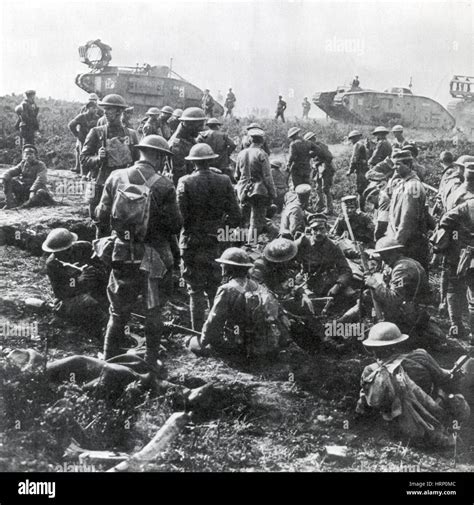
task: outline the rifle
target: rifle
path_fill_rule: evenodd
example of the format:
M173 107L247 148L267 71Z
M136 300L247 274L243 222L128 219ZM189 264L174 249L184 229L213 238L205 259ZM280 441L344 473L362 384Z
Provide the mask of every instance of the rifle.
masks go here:
M196 331L180 325L174 324L174 322L172 321L168 321L164 323L164 327L172 330L179 331L201 337L201 332Z
M365 253L362 249L360 242L356 241L353 232L349 219L346 206L344 202L342 204L342 209L344 218L351 240L353 241L357 248L361 258L362 268L363 273L365 273L369 270ZM375 312L375 317L377 321L383 321L384 318L382 310L378 302L375 298L372 289L370 289L371 297L373 305Z
M453 367L450 371L450 375L451 379L455 379L457 375L461 373L461 370L464 364L470 359L474 357L474 347L472 347L468 353L466 355L462 355L456 362Z

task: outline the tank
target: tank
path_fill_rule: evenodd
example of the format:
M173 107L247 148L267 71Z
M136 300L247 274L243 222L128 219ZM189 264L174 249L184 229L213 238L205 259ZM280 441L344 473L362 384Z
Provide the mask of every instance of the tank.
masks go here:
M112 48L98 39L79 47L80 60L90 68L89 72L78 74L75 80L76 85L88 93L95 93L101 98L108 94L115 93L123 96L128 105L133 106L137 114L144 114L148 108L155 106L160 108L166 105L176 108L200 107L203 91L183 78L167 66L152 66L148 64L132 67L110 66ZM221 116L224 112L222 105L215 101L213 116Z
M397 86L383 92L366 89L346 87L339 87L334 91L316 93L313 97L313 102L330 117L336 120L354 124L386 125L388 126L399 123L407 127L422 128L432 128L448 130L453 128L455 124L455 118L442 105L430 98L413 94L409 87Z
M472 139L474 136L474 77L470 76L465 76L455 75L450 82L450 94L455 99L448 104L448 109L454 117L456 121L456 126L465 134Z

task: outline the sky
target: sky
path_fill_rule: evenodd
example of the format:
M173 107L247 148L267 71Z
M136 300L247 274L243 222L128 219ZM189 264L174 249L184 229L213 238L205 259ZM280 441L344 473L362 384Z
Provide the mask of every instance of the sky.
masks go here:
M172 57L174 70L198 87L210 89L214 97L232 87L237 97L235 113L244 114L256 107L273 112L279 93L287 100L289 115L300 114L303 97L349 84L357 74L362 87L381 91L392 86L413 84L413 92L433 98L445 105L449 102L449 82L453 74L474 75L474 0L322 1L299 0L205 1L63 0L59 1L3 0L0 4L0 94L20 93L29 88L36 89L39 96L84 101L86 93L74 84L75 75L88 70L79 60L78 47L97 37L112 47L112 65L167 65ZM314 105L310 115L317 116Z

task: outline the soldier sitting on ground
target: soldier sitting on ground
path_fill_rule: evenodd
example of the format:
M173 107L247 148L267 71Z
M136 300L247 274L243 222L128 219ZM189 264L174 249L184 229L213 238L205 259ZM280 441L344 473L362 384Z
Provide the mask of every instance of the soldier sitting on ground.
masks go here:
M356 241L360 242L367 247L373 247L374 243L374 225L370 217L366 214L360 211L358 207L357 198L354 194L341 198L341 203L345 206L349 222ZM343 234L350 234L344 216L339 216L331 232L336 236L340 238Z
M6 199L6 204L4 208L9 209L16 207L23 208L51 205L56 203L51 196L47 189L47 169L45 164L41 161L37 159L37 149L34 145L25 144L23 148L23 160L17 165L9 169L5 172L3 177L4 191Z
M305 212L308 206L311 193L311 186L308 184L301 184L295 187L295 191L287 193L285 197L285 206L282 213L280 227L280 234L285 237L295 239L304 233L307 225L306 212Z
M103 323L105 325L107 304L106 293L107 274L105 268L97 258L93 259L93 248L91 243L86 241L78 241L77 235L64 228L56 228L50 232L42 245L43 251L50 253L46 261L47 274L51 284L55 297L54 311L58 316L78 325L90 325L100 337Z
M275 355L284 346L288 343L288 330L289 322L284 316L277 300L271 292L262 285L248 277L248 271L253 266L248 255L241 249L232 247L226 250L216 261L221 264L223 277L227 280L218 290L207 319L202 329L201 337L192 337L189 342L189 349L197 354L201 354L206 347L210 346L218 352L245 356L249 359Z
M385 421L390 421L396 435L409 438L415 442L428 444L433 446L450 447L455 445L455 437L448 431L456 423L457 428L470 418L470 408L461 394L455 394L457 389L450 371L440 367L430 354L423 349L419 349L403 354L403 343L409 339L409 334L403 334L395 324L387 322L381 322L372 327L367 338L363 343L366 349L373 351L377 361L364 369L361 379L361 390L356 412L360 414L367 414L371 408L381 413Z

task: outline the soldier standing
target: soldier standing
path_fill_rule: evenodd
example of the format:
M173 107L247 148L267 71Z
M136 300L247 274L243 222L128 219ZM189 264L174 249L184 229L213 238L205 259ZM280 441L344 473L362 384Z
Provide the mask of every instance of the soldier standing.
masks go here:
M144 303L146 350L145 360L152 365L156 364L163 327L161 310L171 290L173 259L169 241L172 235L179 232L182 221L177 205L175 190L170 180L162 175L166 157L171 155L166 141L161 137L153 135L142 139L137 146L140 158L131 168L113 171L106 181L101 200L97 208L97 220L104 226L110 222L113 233L112 269L107 289L110 305L109 310L110 314L104 341L104 356L106 360L121 353L121 347L125 341L124 329L140 294L144 294ZM124 206L123 192L137 187L142 187L145 183L149 192L147 199L149 203L148 221L133 221L131 215Z
M123 126L127 128L133 128L132 122L131 119L133 115L134 109L134 107L128 107L122 112L121 121Z
M364 143L362 139L362 135L359 131L355 130L349 133L348 138L353 143L353 150L347 175L356 174L356 189L359 196L359 205L361 211L365 211L365 199L364 192L368 185L368 181L366 175L368 169L367 156L367 151Z
M232 117L233 115L233 108L235 107L236 97L232 90L232 88L229 88L228 94L227 94L225 102L226 112L225 117Z
M310 184L311 180L311 167L310 163L311 157L311 144L300 137L301 128L293 127L288 130L288 139L290 140L288 166L294 188L301 184Z
M176 108L173 112L171 116L168 120L168 124L170 128L171 134L172 135L173 135L178 127L179 123L179 119L183 113L182 109Z
M402 125L395 125L392 129L391 131L395 139L392 143L392 148L395 149L402 149L406 142L407 142L403 134L404 130Z
M204 110L206 117L213 117L214 100L212 96L210 95L210 91L209 89L205 89L204 93L201 100L201 108Z
M105 182L111 173L115 170L133 165L138 153L131 148L138 143L138 138L135 130L124 127L121 121L121 114L127 107L123 98L116 94L106 95L99 105L104 109L104 113L107 123L103 126L98 126L91 129L86 138L81 153L80 159L84 174L88 174L93 183L93 188L89 197L89 210L91 219L95 219L95 209L101 198ZM108 234L108 226L102 227L98 226L97 230L98 236L104 236Z
M32 90L27 90L24 94L24 101L14 109L18 116L17 126L20 132L21 143L21 147L26 144L34 145L35 141L35 132L39 130L39 126L38 117L39 109L35 102L36 95L36 91Z
M178 184L178 180L184 175L189 174L193 171L193 164L185 159L194 145L199 132L204 128L206 117L202 109L195 107L190 107L185 110L179 119L180 123L177 129L168 142L170 149L174 155L173 160L172 175L175 186Z
M76 163L75 167L72 171L81 175L84 175L80 161L80 156L84 142L90 130L97 125L97 122L100 117L98 110L97 102L91 100L84 106L86 110L78 115L68 123L68 127L76 139L75 153L76 157Z
M276 191L271 173L269 159L267 153L263 150L264 134L263 130L256 128L249 130L248 134L252 140L251 146L239 152L236 165L236 172L241 175L237 186L237 190L241 205L250 205L250 212L249 240L255 240L265 227L266 223L266 213L269 206L276 197Z
M284 198L289 189L288 182L288 174L286 170L282 170L283 165L281 161L277 160L274 160L270 162L272 178L273 178L277 194L275 203L277 206L278 212L282 211L284 203Z
M304 97L304 99L302 103L302 107L303 111L302 119L308 119L308 115L311 108L311 105L307 97Z
M252 141L250 136L248 135L248 131L252 129L259 129L263 131L263 129L259 124L254 122L250 124L250 125L246 127L246 132L247 132L242 138L240 148L241 150L247 148L251 145ZM270 155L270 150L267 143L266 139L264 138L263 148L265 152L269 155Z
M279 116L281 118L283 123L285 123L284 113L287 107L287 103L283 100L282 95L279 95L279 99L278 99L276 111L275 120L278 120Z
M227 133L219 131L219 128L222 123L217 118L209 118L206 123L209 129L201 132L197 139L197 143L205 143L209 145L218 156L214 166L222 171L226 175L233 178L229 167L230 163L230 156L236 148L236 145Z
M368 159L368 164L373 167L382 161L391 156L392 152L392 147L390 143L386 138L389 132L388 129L382 126L374 128L373 134L377 140L375 148L369 160Z
M161 112L157 107L150 107L146 113L147 119L142 128L143 136L152 135L161 135L161 125L159 119Z
M168 122L171 117L173 113L173 109L169 106L164 106L160 112L159 121L159 125L161 133L160 135L168 141L171 137L172 134L170 124L169 126Z
M217 156L207 144L199 143L192 147L186 160L193 162L195 169L192 174L183 176L179 180L177 190L178 203L183 219L183 227L180 239L180 245L182 261L182 275L187 284L190 301L191 320L193 329L197 331L201 330L207 305L206 293L211 307L221 279L220 271L214 260L219 254L218 230L227 225L232 228L240 224L241 214L232 184L229 177L210 170L211 160L215 160Z

